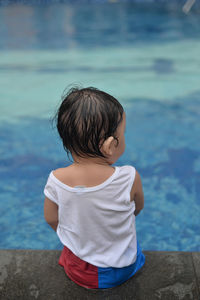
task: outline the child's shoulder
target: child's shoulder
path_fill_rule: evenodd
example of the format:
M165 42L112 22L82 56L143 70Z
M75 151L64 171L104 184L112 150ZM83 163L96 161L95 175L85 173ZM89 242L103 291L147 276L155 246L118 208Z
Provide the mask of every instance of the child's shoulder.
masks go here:
M62 176L68 172L68 167L62 167L64 168L59 168L52 171L53 175L56 176Z
M73 170L71 170L70 166L67 167L59 168L55 170L52 171L52 172L54 176L55 177L60 181L66 183L64 182L68 181L69 176L70 178L70 174L72 174Z
M130 165L124 165L119 167L121 171L127 173L125 172L130 173L135 173L136 171L135 167Z

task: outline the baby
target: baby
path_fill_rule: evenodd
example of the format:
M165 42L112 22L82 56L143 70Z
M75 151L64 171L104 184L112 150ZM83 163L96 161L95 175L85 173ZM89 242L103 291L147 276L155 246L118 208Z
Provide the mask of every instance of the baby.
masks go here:
M135 217L144 207L144 198L140 176L133 166L126 166L117 167L113 165L123 153L125 149L125 139L124 135L126 124L126 117L122 106L113 96L94 88L74 89L66 95L57 113L57 128L65 149L73 157L73 163L69 166L55 170L51 172L44 190L45 197L44 210L44 215L47 222L56 232L64 247L58 263L63 266L68 277L81 286L88 288L111 288L124 282L134 275L144 265L145 259L136 238Z

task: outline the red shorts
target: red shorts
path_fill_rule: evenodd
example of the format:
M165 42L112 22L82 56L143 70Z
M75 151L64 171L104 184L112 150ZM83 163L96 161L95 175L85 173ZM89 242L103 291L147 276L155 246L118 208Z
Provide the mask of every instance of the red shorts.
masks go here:
M93 289L104 288L110 288L119 285L124 282L130 278L144 265L145 261L145 257L140 248L138 243L137 248L137 258L135 263L131 265L121 268L115 268L111 267L105 268L95 266L89 263L82 260L75 255L74 255L72 251L65 246L64 247L59 260L59 264L63 267L66 273L70 279L79 285L84 287Z

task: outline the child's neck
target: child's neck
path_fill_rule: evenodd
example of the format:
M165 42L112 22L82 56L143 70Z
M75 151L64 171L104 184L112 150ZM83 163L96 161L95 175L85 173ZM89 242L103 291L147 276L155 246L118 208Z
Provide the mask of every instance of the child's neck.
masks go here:
M82 165L93 166L95 165L108 166L106 167L111 166L111 163L108 162L106 158L97 157L91 158L93 157L78 157L73 155L74 165Z

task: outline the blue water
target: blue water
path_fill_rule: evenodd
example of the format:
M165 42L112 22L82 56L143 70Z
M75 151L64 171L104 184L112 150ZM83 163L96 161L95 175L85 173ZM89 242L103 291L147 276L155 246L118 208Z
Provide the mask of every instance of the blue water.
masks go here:
M158 4L129 1L115 3L106 1L78 3L55 3L47 1L39 5L6 2L0 8L0 178L0 207L1 211L0 228L0 248L60 249L61 246L55 234L45 223L43 216L43 188L51 170L68 164L67 158L51 121L59 102L63 89L70 84L77 83L83 86L95 86L116 96L124 107L127 115L126 151L117 164L133 164L142 176L145 196L145 209L137 218L137 226L138 238L142 247L147 250L167 250L200 251L200 121L200 30L199 6L197 2L187 15L182 12L182 1L167 5L162 1Z

